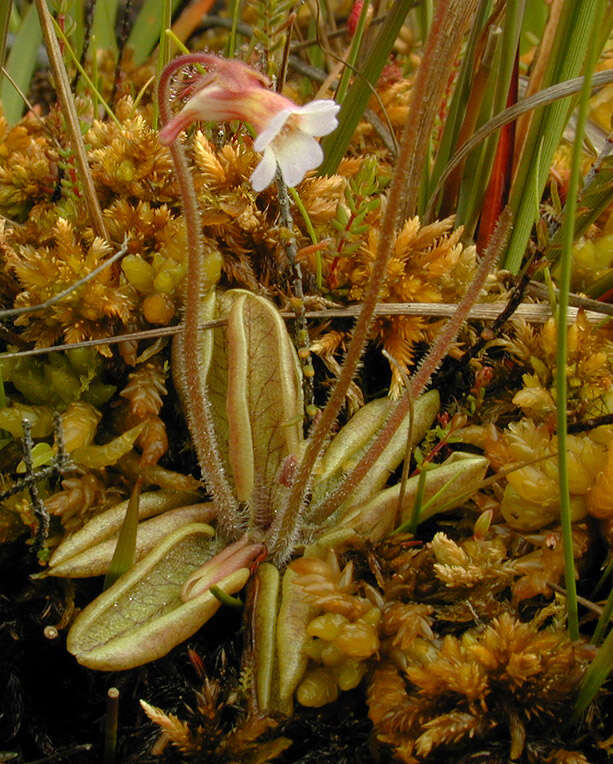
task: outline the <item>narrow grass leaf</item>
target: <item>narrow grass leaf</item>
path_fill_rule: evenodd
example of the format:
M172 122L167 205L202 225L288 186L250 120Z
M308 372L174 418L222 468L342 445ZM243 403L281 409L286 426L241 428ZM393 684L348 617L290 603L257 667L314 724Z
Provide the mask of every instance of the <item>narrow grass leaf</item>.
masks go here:
M136 18L131 30L127 44L134 50L134 63L138 65L144 63L160 40L160 31L165 11L165 4L157 0L146 0ZM172 10L176 10L179 0L172 0Z
M486 0L482 0L476 12L474 22L466 46L457 80L443 127L443 131L436 157L429 179L429 196L432 196L433 189L438 186L441 176L449 160L453 148L457 145L457 140L469 98L473 72L475 51L483 26L487 19L490 3ZM425 222L430 222L430 218L426 218Z
M479 128L466 143L462 144L449 161L432 192L426 213L426 219L432 219L432 213L436 206L436 198L448 177L458 167L468 154L481 144L491 133L528 112L536 110L545 105L567 97L580 91L583 85L583 77L576 77L549 87L527 98L523 98L513 105L505 109ZM595 73L593 79L593 88L599 88L613 82L613 71L608 70ZM537 149L537 163L540 162Z
M116 547L104 581L104 590L108 589L119 577L134 565L136 551L136 539L139 514L139 502L142 483L140 479L135 484L126 509L125 517L118 535Z
M401 526L398 529L395 533L400 532L405 527L409 533L414 534L417 529L423 503L426 480L426 469L422 469L419 474L419 480L418 482L417 491L410 518L408 523Z
M369 0L365 0L360 13L357 27L351 43L350 49L345 68L344 68L336 94L335 99L338 103L342 104L348 89L350 79L357 60L365 28L369 6Z
M95 39L99 49L117 51L117 42L115 34L115 30L119 0L104 0L104 2L96 2L92 27L92 35ZM95 55L96 51L91 51Z
M514 214L514 225L505 261L503 266L515 273L519 270L535 219L535 211L546 183L550 165L568 119L572 104L567 99L555 103L545 109L541 120L534 120L528 138L526 147L511 194L510 201ZM597 44L601 36L601 28L597 36L593 34L597 0L578 3L567 2L566 24L560 35L564 39L555 46L557 53L557 65L553 74L555 81L563 81L578 75L581 71L587 53L597 55L599 51ZM535 163L537 147L540 147L541 160L540 164Z
M611 630L585 674L573 712L573 721L578 722L610 674L613 668L613 630Z
M66 14L70 21L65 27L70 29L69 37L71 42L72 47L76 55L80 59L82 52L85 39L85 12L84 4L79 0L68 0Z
M6 45L10 18L11 16L12 4L12 0L7 0L0 7L0 66L4 65L6 53ZM2 84L3 76L1 68L0 71L0 88Z
M492 113L500 113L507 104L517 53L525 5L525 0L512 0L507 3L501 41L496 53L496 59L493 69L493 85ZM491 173L499 140L499 136L491 136L484 144L475 173L466 172L465 179L468 184L468 192L460 195L466 197L464 216L468 235L472 234L476 227L483 200Z
M613 587L609 593L609 594L604 607L597 623L597 625L593 635L592 642L595 644L600 644L607 628L609 626L613 612Z
M5 66L6 70L23 93L28 91L31 79L36 67L38 53L42 40L42 34L35 5L31 4L26 12L15 38ZM5 76L0 83L0 100L4 116L10 125L14 125L21 117L26 107L22 97Z
M325 158L319 172L323 175L331 175L335 173L341 160L345 154L357 126L365 110L375 84L379 77L408 12L413 4L412 0L397 0L389 12L367 57L364 66L347 93L338 116L339 126L334 132L324 138L321 143Z
M240 0L231 0L232 3L230 12L232 24L226 47L226 56L232 59L235 55L237 36L237 32L240 15L241 5Z
M582 42L588 47L585 78L581 93L577 119L576 134L573 147L566 214L562 229L562 247L558 301L556 374L558 449L558 466L560 486L560 508L564 555L565 583L567 594L568 628L571 639L578 639L579 635L572 529L572 523L567 458L567 376L568 332L565 319L569 301L575 216L580 177L583 146L583 137L587 117L593 72L599 52L596 44L604 14L604 1L594 3L588 39Z

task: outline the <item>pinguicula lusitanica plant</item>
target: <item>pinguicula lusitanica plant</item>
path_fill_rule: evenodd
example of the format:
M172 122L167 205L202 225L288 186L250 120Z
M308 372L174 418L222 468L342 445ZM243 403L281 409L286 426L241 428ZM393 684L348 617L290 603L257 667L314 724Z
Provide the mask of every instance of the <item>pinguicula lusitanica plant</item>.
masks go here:
M191 522L195 508L171 509L180 522L184 512L189 523L173 531L151 529L156 519L143 523L137 543L137 563L79 615L68 637L68 647L84 665L105 670L129 668L159 657L197 630L219 606L220 591L233 594L245 585L257 559L268 558L257 570L257 596L252 599L254 683L256 707L288 709L304 663L300 654L308 610L285 564L306 544L309 555L324 547L377 539L392 529L398 514L405 520L412 509L412 491L384 489L390 474L406 455L409 430L415 443L429 427L438 409L438 393L421 394L477 297L492 264L504 245L508 221L493 235L472 286L399 401L379 400L369 403L330 440L331 433L362 354L397 229L414 212L430 134L458 47L477 1L451 0L440 2L412 92L412 100L387 201L372 275L338 381L308 435L304 438L301 367L281 316L270 302L243 290L215 293L221 263L203 247L197 203L179 132L195 120L250 120L256 133L254 148L265 153L251 179L256 191L271 181L277 165L286 183L295 184L322 159L315 138L334 129L336 105L325 100L300 107L270 90L264 77L239 62L193 53L170 63L159 79L161 138L169 142L182 194L188 246L188 268L184 328L174 348L173 366L205 484L212 498L197 519L217 519L215 532L206 522ZM80 556L109 557L119 514L117 510L98 536L84 531L81 542L66 549L60 546L51 560L51 574L70 575L71 564ZM187 65L200 65L207 71L185 108L172 118L169 94L172 77ZM481 479L487 463L483 457L468 457L446 474L463 492ZM155 510L146 509L155 499L144 495L142 517L165 510L162 496ZM227 319L224 327L200 330L200 323L219 316ZM426 481L426 497L439 489L433 469Z

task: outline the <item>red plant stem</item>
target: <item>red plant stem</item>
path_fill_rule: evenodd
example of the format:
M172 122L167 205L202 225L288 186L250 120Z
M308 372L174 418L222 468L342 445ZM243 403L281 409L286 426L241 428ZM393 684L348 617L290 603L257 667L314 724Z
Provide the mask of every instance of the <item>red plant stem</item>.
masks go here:
M486 37L481 43L480 47L484 48L481 54L481 59L472 78L471 87L465 111L465 115L456 140L456 144L459 149L471 137L475 130L483 100L487 90L494 58L495 42L495 36L487 36L490 25L488 24L485 31ZM457 201L466 162L465 158L450 173L445 183L441 202L440 215L445 216L451 214L457 208Z
M501 129L491 174L484 197L477 241L477 249L479 253L485 249L494 229L499 216L506 202L510 186L513 163L513 150L515 139L515 121L505 124ZM510 107L517 102L518 88L519 61L518 54L516 54L513 73L509 90L506 106Z
M200 216L192 180L184 151L178 139L169 146L175 166L182 199L187 241L187 263L184 326L180 339L177 356L180 377L185 398L186 413L192 438L204 479L218 507L218 528L223 537L232 538L242 529L237 503L226 479L218 448L204 383L200 371L199 323L201 296L214 286L204 281L202 263L204 257ZM171 62L162 72L158 87L159 111L164 125L170 118L169 95L170 80L177 70L190 63L208 64L210 56L196 53L183 56Z
M367 289L340 374L327 403L313 427L286 503L277 514L269 533L271 556L278 561L285 560L295 544L305 504L305 498L313 468L338 416L362 355L381 287L384 282L388 263L402 215L414 215L423 171L428 153L427 146L439 105L465 29L472 17L478 0L440 0L421 64L412 91L407 120L403 129L396 166L381 227L377 251Z

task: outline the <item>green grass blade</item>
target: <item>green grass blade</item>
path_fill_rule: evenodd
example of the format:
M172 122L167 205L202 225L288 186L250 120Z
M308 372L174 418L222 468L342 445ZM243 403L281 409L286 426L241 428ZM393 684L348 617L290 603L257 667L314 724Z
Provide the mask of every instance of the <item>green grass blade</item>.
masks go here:
M534 110L530 117L530 128L524 139L521 156L516 159L516 169L510 196L512 209L516 210L517 198L521 198L523 190L526 188L528 175L534 166L534 162L541 140L540 128L548 109ZM574 0L563 0L566 4L565 12L555 15L552 11L543 34L550 35L548 27L554 17L558 19L550 51L546 52L546 66L540 81L541 90L550 86L556 82L556 69L559 65L560 51L567 42L572 19Z
M568 119L572 105L569 99L565 99L545 108L540 119L533 120L525 150L511 194L510 203L514 213L514 226L504 266L515 273L519 270L535 219L535 213L547 180L550 165ZM557 82L575 77L580 73L590 45L599 52L598 43L602 36L602 29L598 29L598 35L594 34L594 18L598 0L586 0L582 2L566 1L564 14L565 26L560 32L558 43L553 46L557 53L554 59L555 66L552 80ZM540 162L535 161L540 151Z
M6 69L22 92L27 92L36 66L38 51L42 41L42 34L35 5L31 4L24 16L6 63ZM4 115L10 125L15 124L21 117L24 111L25 105L21 96L7 78L3 78L0 84L0 102L2 106Z
M163 10L160 27L158 33L158 46L157 69L157 76L159 77L162 71L171 59L171 52L170 39L165 33L167 29L171 29L172 25L172 15L173 11L172 0L163 0Z
M428 197L432 196L433 191L438 185L442 174L449 161L452 150L456 145L458 135L464 115L469 96L471 81L473 75L475 48L480 37L483 26L486 22L490 11L490 0L482 0L476 13L475 19L468 39L456 85L451 100L447 116L444 123L443 131L433 168L430 175ZM425 222L429 222L434 216L430 216Z
M68 0L66 7L66 15L70 23L70 31L69 38L75 55L80 59L83 48L85 37L85 29L84 4L78 0Z
M7 0L4 4L0 6L0 66L4 65L6 53L6 45L9 26L9 22L11 17L12 4L12 0ZM3 78L2 70L0 68L0 86L1 86Z
M527 4L524 17L524 21L520 46L520 54L523 55L538 43L542 36L548 13L548 6L545 0L531 0Z
M421 40L426 40L431 26L434 14L434 7L433 0L421 0L418 12L421 35Z
M573 712L573 721L578 722L581 718L590 703L591 703L613 669L613 630L611 630L585 674L575 706Z
M404 531L415 534L418 526L422 508L426 481L426 470L424 466L420 472L418 486L416 495L409 522L403 526L400 526L395 533L405 532Z
M171 61L171 38L167 31L171 30L173 9L172 4L172 0L163 0L163 11L161 15L160 22L158 45L158 50L156 70L156 76L158 81L164 68ZM159 105L157 99L154 99L154 107L152 123L154 129L158 129L159 113ZM143 53L141 49L139 56Z
M432 211L435 207L436 197L451 174L459 164L494 131L516 119L521 115L529 111L533 111L545 105L579 92L583 86L583 77L578 77L549 87L536 93L529 97L521 99L515 104L505 109L494 117L481 127L457 150L449 161L432 192L428 207L428 219L432 219ZM613 82L613 70L604 70L596 73L593 78L593 85L600 87ZM537 149L537 162L539 161Z
M240 16L241 4L240 0L231 0L231 9L230 14L232 22L230 33L228 37L225 54L227 58L234 58L235 56L237 37L237 32Z
M389 54L409 10L413 4L413 0L397 0L388 14L360 73L349 90L338 115L339 127L331 134L323 139L321 143L325 158L319 172L323 175L331 175L335 173L341 160L344 156L358 123L362 116L372 92L371 88L375 85L385 64L387 63Z
M564 553L565 583L567 594L568 628L571 639L576 640L579 636L572 530L572 523L568 477L567 450L567 373L568 333L566 320L570 288L574 227L581 168L584 135L589 105L593 72L598 56L597 38L600 33L605 7L604 0L594 0L589 27L590 33L586 45L591 41L587 48L586 71L578 109L576 132L573 148L566 214L562 228L562 250L560 266L557 324L556 390L558 443L558 466L560 486L560 511Z
M606 630L610 623L613 612L613 589L612 587L602 612L599 618L592 640L593 644L600 644Z
M144 63L160 40L160 32L165 11L164 4L161 0L146 0L135 21L129 36L127 44L134 50L134 62L138 65ZM172 0L172 7L173 13L180 0Z
M506 105L518 47L525 8L526 0L508 0L502 32L502 39L497 52L496 61L492 73L492 85L494 92L492 109L488 117L504 110ZM497 148L499 133L492 136L485 142L476 167L471 174L468 163L462 186L460 198L466 200L461 218L466 225L467 234L471 236L476 227L484 194L487 188ZM468 194L464 189L468 184Z
M115 30L119 0L98 0L95 5L94 15L92 27L92 35L95 39L98 48L101 49L117 51L117 43Z
M369 5L369 0L365 0L360 13L357 28L352 40L347 60L347 64L344 69L341 78L336 94L335 99L337 103L342 104L348 89L350 79L356 63L361 45L366 23Z
M118 534L117 542L113 556L104 580L104 590L108 588L124 573L134 565L136 552L136 541L139 512L139 505L141 486L141 481L137 480L130 497L123 522Z
M4 382L2 375L2 367L0 363L0 409L6 408L7 404L7 400L5 391Z
M485 164L486 154L491 153L491 147L498 134L483 141L467 159L463 174L457 202L456 217L456 224L461 225L465 224L475 206L485 191L487 181ZM501 61L502 33L499 27L490 27L488 43L486 50L488 55L484 54L481 65L482 69L489 69L488 84L479 108L478 127L487 122L494 112L495 90ZM466 230L467 236L472 236L472 231Z

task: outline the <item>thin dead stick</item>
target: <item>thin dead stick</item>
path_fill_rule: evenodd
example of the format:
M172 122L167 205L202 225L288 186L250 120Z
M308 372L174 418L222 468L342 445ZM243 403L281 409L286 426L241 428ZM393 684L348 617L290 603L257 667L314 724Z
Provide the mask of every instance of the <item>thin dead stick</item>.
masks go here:
M58 97L66 123L67 130L78 169L88 210L92 224L98 236L108 241L108 235L96 193L79 124L78 117L70 88L70 85L53 25L53 21L45 0L35 0L40 22L54 77Z
M41 550L47 538L49 530L50 520L49 514L39 493L36 480L31 480L28 484L28 490L30 497L33 510L38 523L38 527L36 533L35 546L37 551ZM32 435L32 424L25 418L22 423L23 433L23 459L26 470L26 474L31 478L34 474L32 454L34 446Z
M589 298L579 295L569 294L569 304L577 308L582 308L586 310L586 315L613 315L613 305ZM549 288L538 282L532 281L528 287L527 292L530 294L547 299L549 298ZM559 295L559 289L555 286L552 291L556 297ZM598 321L598 318L593 319Z
M0 360L39 355L51 352L71 350L81 348L132 341L146 340L175 335L183 331L183 323L172 326L163 327L73 343L0 354ZM441 303L381 303L375 308L374 317L393 316L415 316L441 318L453 316L457 308L457 304ZM545 303L522 303L514 313L512 319L521 319L529 322L544 323L552 316L550 305ZM323 321L338 318L355 318L360 310L360 306L305 312L305 318ZM507 303L495 302L473 306L468 315L469 320L495 320L505 307ZM599 309L585 311L585 316L591 322L600 323L606 315L613 315L613 305L598 303ZM199 324L200 330L217 328L226 324L225 318ZM570 307L567 314L567 321L570 325L575 322L579 308ZM282 317L289 320L295 319L295 312L281 312Z
M577 595L577 602L596 614L596 615L601 616L604 609L595 603L587 599ZM556 592L566 597L567 595L567 590L555 583L548 581L547 586Z
M23 357L40 355L52 352L72 350L103 345L117 344L122 342L154 339L167 336L173 336L182 332L184 328L182 323L177 325L127 333L104 338L100 338L73 343L66 343L49 347L33 348L29 350L4 353L0 354L0 360L5 360ZM225 319L203 323L199 328L201 329L214 328L225 325L227 321Z

